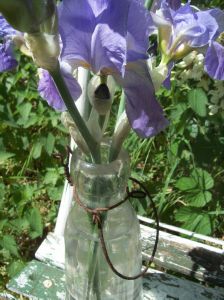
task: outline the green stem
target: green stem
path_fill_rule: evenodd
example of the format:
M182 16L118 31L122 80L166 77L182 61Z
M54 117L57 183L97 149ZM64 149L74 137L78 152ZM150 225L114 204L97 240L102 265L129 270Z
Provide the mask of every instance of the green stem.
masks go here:
M96 298L97 300L101 300L101 292L99 286L99 262L97 258L96 269L94 279L93 285L95 294L96 294Z
M93 246L93 250L91 247L90 249L91 253L89 253L89 259L88 277L87 290L86 299L84 300L89 300L90 298L90 296L91 288L96 295L97 299L97 300L101 300L101 293L99 287L99 269L98 258L99 242L94 242ZM92 215L90 215L89 218L90 223L92 226L92 232L93 234L97 232L98 234L98 227L97 225L92 223Z
M125 109L125 97L124 90L122 90L121 98L120 101L118 111L116 122L118 122L118 120L121 115Z
M96 300L101 300L101 292L99 288L99 265L98 258L99 244L99 240L98 242L94 242L92 253L89 266L88 275L87 295L86 300L89 300L91 288L95 292L96 298ZM101 215L101 226L103 227L107 217L107 213L106 212L102 214ZM92 215L90 215L90 221L93 226L92 229L93 233L97 232L98 234L98 225L93 225L92 220Z
M90 151L92 159L95 163L100 163L100 145L95 141L93 137L90 133L87 127L76 106L68 88L61 73L59 63L58 66L56 70L50 72L50 73L59 92L72 118L84 139Z
M116 131L113 136L109 154L109 162L110 162L116 159L119 154L124 141L130 130L129 126L129 124L127 128L124 123L125 128L124 126L123 129L123 135L120 135L120 139L116 134ZM117 117L116 124L117 125L118 122L120 117L121 116L125 109L125 94L123 89L120 101L119 106ZM115 127L116 129L116 125Z
M145 7L149 10L150 10L153 3L153 0L146 0L145 3Z

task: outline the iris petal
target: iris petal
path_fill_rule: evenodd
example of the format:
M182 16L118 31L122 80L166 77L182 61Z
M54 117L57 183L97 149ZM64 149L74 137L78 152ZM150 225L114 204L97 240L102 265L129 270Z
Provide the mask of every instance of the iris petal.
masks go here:
M91 49L91 64L93 69L95 73L104 68L111 68L123 73L126 62L126 41L127 27L126 22L128 7L127 1L121 1L119 2L115 1L111 1L110 7L101 14L96 21L97 23L92 36Z
M55 109L61 111L65 111L66 109L65 105L57 89L53 80L48 71L41 69L40 70L40 78L38 86L38 90L42 98L44 98L48 103L51 106ZM74 100L74 101L78 99L81 94L81 89L78 83L75 79L70 72L68 72L65 68L61 68L62 73L65 81L69 90Z
M216 42L212 42L210 46L211 47L208 47L205 58L205 69L208 74L213 78L217 80L224 80L224 47L220 44Z
M19 32L14 29L6 20L3 16L0 15L0 37L10 36L18 34Z
M127 67L124 78L118 75L114 76L117 83L123 87L126 97L126 112L130 123L134 131L140 136L144 138L152 137L157 134L164 129L168 124L168 122L164 116L163 111L156 99L152 82L148 71L147 66L145 61L137 61L139 62L132 63Z
M80 65L80 61L90 64L91 62L91 42L92 34L94 30L95 26L95 18L92 10L87 0L77 1L70 0L66 0L59 6L59 29L61 36L63 45L62 52L62 59L71 63Z
M17 62L14 56L14 55L11 42L10 41L6 41L6 42L0 45L0 72L2 72L14 69L17 65Z
M174 49L171 51L176 51L180 45L187 45L192 48L202 47L209 44L214 38L216 38L219 31L219 26L218 22L215 17L221 20L221 13L219 9L203 11L196 12L188 3L176 9L178 6L178 2L175 4L173 3L175 10L174 10L168 5L168 1L163 1L160 9L156 13L152 13L153 20L156 26L158 26L161 32L170 26L170 29L172 26L172 33L171 30L168 37L166 33L166 40L170 39L168 44L167 42L167 47L171 48L175 45Z
M150 16L144 7L142 0L124 0L120 1L108 0L93 1L87 0L78 1L68 0L64 0L59 9L60 29L63 44L62 55L62 59L74 65L82 65L84 61L96 73L104 68L114 69L117 72L124 74L125 65L129 61L133 61L139 59L147 59L148 36L150 28L153 24Z
M127 58L128 62L134 61L140 59L147 59L148 57L146 54L149 46L148 37L155 31L155 27L151 16L142 3L138 1L132 1L129 8L128 21L127 26L128 30L127 35L127 51L128 49Z

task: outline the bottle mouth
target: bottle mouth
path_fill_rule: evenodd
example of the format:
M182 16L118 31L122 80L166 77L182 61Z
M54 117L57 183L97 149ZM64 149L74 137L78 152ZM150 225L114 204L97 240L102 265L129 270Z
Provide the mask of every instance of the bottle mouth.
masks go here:
M127 186L127 182L130 175L130 163L129 156L126 150L123 149L118 156L117 159L109 163L107 162L108 160L110 146L110 142L107 141L102 143L102 164L96 164L88 161L88 157L85 156L79 149L75 149L73 152L70 170L73 182L76 187L77 191L84 202L86 202L90 196L98 202L102 200L108 202L114 201L122 195L125 191Z
M123 167L131 165L130 164L130 159L128 153L125 149L122 148L116 160L109 162L109 154L110 150L111 142L110 140L104 140L101 144L101 159L102 163L98 164L91 162L91 158L90 157L85 155L79 148L74 149L72 157L71 166L72 169L82 169L83 172L87 171L88 173L92 173L108 175L110 174L119 173Z

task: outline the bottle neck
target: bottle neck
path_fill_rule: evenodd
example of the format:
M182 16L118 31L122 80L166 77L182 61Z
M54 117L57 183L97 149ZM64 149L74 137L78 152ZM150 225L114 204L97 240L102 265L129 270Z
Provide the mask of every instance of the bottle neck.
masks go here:
M103 207L107 207L115 204L119 202L125 198L127 184L130 173L130 162L128 154L125 150L121 150L118 158L110 163L95 164L84 161L86 160L77 148L73 153L72 157L71 166L71 173L74 185L75 185L77 193L82 203L87 206L91 208ZM109 153L108 148L110 149L109 145L105 145L107 146L102 147L102 154Z
M109 183L105 183L103 187L102 186L103 190L99 189L96 189L94 185L92 191L89 191L89 185L85 192L85 187L82 187L82 189L77 188L76 186L76 190L75 197L78 197L82 204L92 209L109 207L116 204L125 199L126 195L126 189L120 190L116 189L112 190L110 186L109 188L105 185Z

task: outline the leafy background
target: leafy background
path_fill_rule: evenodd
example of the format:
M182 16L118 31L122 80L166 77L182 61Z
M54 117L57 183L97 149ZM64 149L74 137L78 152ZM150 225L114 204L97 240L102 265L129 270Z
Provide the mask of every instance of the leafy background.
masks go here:
M211 80L202 70L200 66L195 70L195 61L182 68L177 66L172 75L172 82L170 90L161 89L157 96L162 104L170 121L170 125L167 130L156 137L149 140L141 140L132 132L125 145L129 150L132 160L132 175L139 179L146 184L156 203L161 221L204 234L223 238L224 214L224 207L223 203L224 195L224 170L223 166L224 156L224 106L219 98L219 93L224 94L224 83L218 83ZM37 92L37 76L36 69L30 60L17 54L20 62L19 66L15 72L5 73L0 76L0 216L0 290L4 288L6 281L20 270L28 260L32 259L37 248L41 241L54 226L60 201L64 181L63 168L53 154L58 153L65 153L66 146L69 142L69 137L67 131L61 124L60 115L50 108L39 96ZM153 217L152 211L148 206L148 202L144 201L138 204L133 203L138 213L145 216ZM204 5L213 5L224 8L223 4L219 1L204 1ZM198 5L198 0L192 2Z

